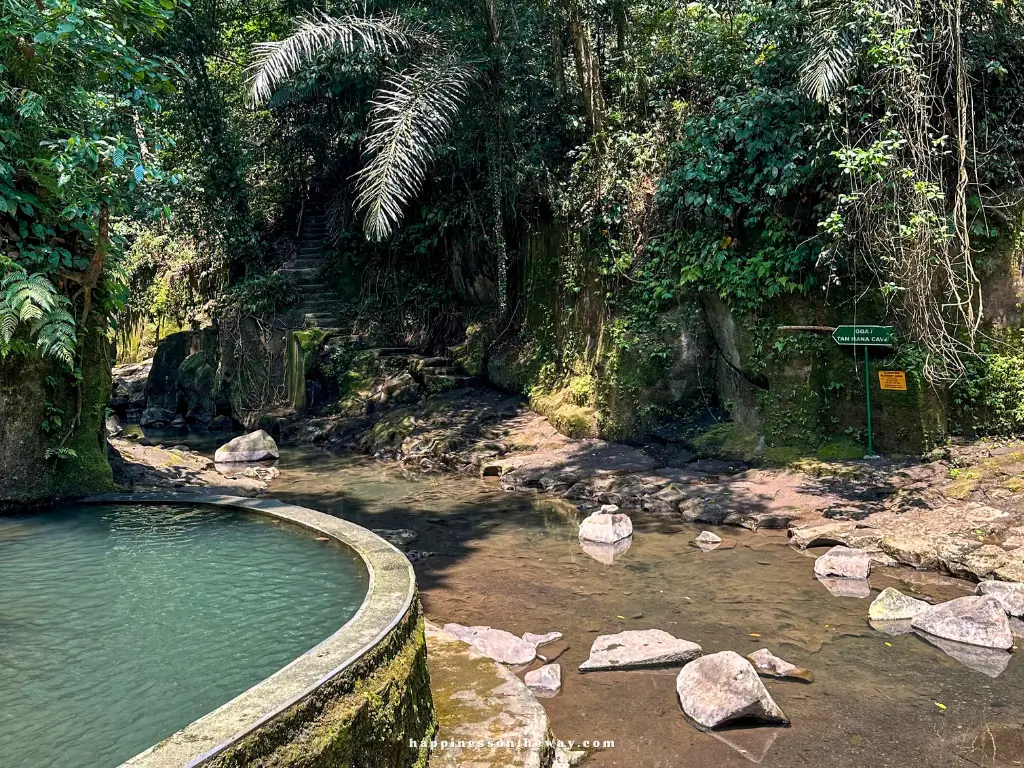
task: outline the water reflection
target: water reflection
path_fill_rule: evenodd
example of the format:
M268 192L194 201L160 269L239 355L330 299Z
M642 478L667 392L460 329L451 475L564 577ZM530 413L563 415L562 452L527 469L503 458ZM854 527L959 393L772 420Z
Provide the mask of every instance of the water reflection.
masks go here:
M584 553L596 561L606 565L613 565L615 561L627 552L632 545L633 537L631 536L611 544L594 542L582 539L579 540L580 546Z

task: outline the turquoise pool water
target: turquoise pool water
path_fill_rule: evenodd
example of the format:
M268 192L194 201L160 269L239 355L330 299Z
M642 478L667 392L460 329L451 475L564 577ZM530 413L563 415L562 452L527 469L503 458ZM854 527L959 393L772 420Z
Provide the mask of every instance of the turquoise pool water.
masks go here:
M333 633L355 614L366 593L368 577L359 557L333 542L318 542L314 533L254 515L204 508L133 506L88 506L44 514L0 519L0 766L7 768L100 768L117 765L252 686Z

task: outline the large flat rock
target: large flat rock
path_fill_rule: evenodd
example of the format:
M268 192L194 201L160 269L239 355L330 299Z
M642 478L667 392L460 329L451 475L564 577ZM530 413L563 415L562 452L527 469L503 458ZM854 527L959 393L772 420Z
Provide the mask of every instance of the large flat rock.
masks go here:
M589 658L579 668L581 672L606 670L627 669L683 664L701 655L701 647L695 643L679 639L662 630L652 629L650 630L631 630L612 635L597 636L592 646Z
M484 626L466 626L455 623L444 624L444 630L456 638L472 646L489 658L495 661L516 666L530 663L536 656L537 644L514 635L506 631Z

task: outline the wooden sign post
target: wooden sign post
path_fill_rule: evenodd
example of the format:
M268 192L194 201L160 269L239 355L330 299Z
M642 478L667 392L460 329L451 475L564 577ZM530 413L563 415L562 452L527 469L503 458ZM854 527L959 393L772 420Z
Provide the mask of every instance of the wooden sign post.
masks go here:
M893 340L893 326L854 325L838 326L833 333L833 338L840 346L864 346L867 417L867 452L866 457L874 457L872 429L872 414L870 388L869 346L891 347ZM902 389L906 390L905 376ZM881 372L881 374L890 374L898 372ZM881 388L888 389L883 383Z

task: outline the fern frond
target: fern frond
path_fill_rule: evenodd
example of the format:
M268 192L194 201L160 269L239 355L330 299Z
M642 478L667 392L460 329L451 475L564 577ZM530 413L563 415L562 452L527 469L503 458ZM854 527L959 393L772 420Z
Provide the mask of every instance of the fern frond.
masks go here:
M7 344L11 341L18 326L18 317L4 301L0 303L0 343Z
M387 14L365 17L349 15L336 17L323 13L317 16L311 15L301 20L294 32L282 40L260 43L254 47L254 61L250 68L250 101L255 104L267 103L279 85L294 75L324 52L332 49L349 54L359 46L364 49L389 54L408 48L411 29L401 18L393 14Z
M476 70L450 56L427 60L391 76L373 97L365 152L373 159L355 175L357 186L356 210L364 215L364 229L368 238L378 240L386 238L401 220L403 207L416 196L423 186L428 168L435 155L437 145L446 139L477 74Z

